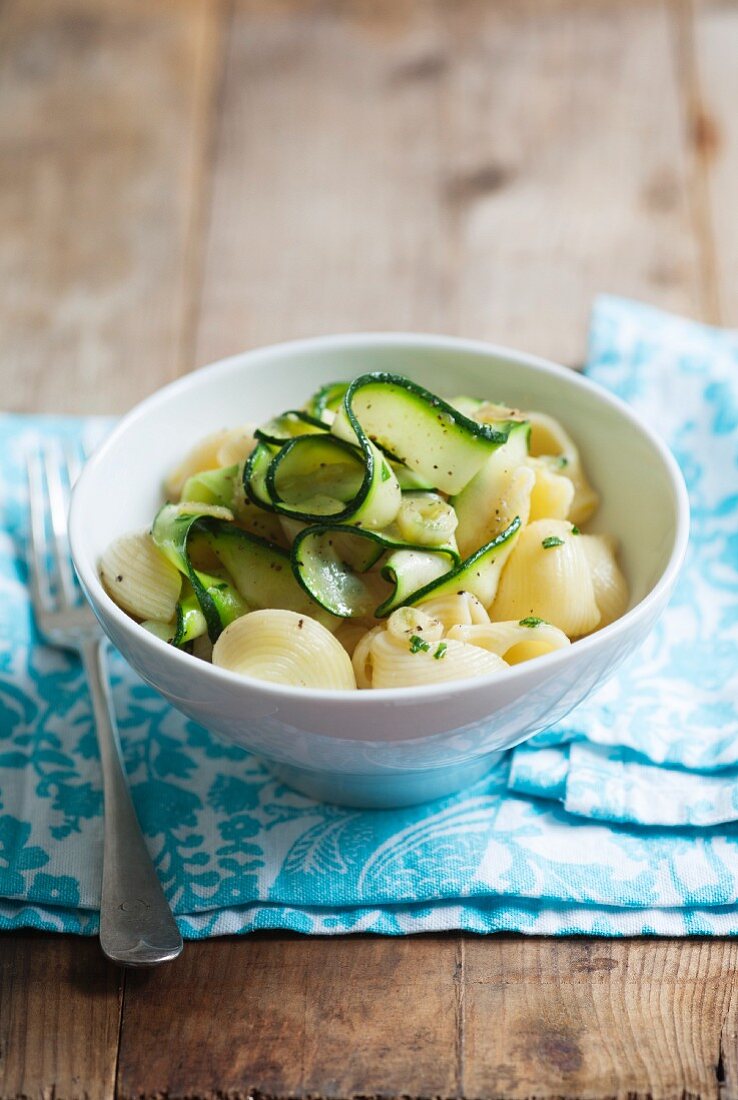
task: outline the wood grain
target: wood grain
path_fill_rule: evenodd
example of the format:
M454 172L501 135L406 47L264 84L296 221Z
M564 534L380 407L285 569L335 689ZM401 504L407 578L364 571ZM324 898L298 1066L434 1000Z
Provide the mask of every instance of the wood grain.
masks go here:
M182 365L182 339L198 258L192 237L200 232L199 216L206 120L213 87L218 0L41 0L33 3L11 0L3 8L0 61L0 253L3 403L6 408L77 412L120 411L178 373Z
M180 963L155 974L139 973L129 975L120 1050L118 1084L120 1097L250 1097L256 1093L277 1097L332 1096L460 1096L458 1040L460 1016L458 945L454 937L426 937L385 940L361 937L324 940L279 937L188 944Z
M342 0L168 0L10 0L3 10L0 49L0 266L7 290L0 306L4 399L7 407L83 411L120 409L192 365L255 344L316 332L385 327L457 332L507 342L573 363L582 361L589 300L600 289L638 296L673 309L738 323L738 237L733 212L738 172L735 4L703 0ZM403 1096L738 1099L737 946L726 942L482 939L461 936L312 940L275 936L188 944L182 960L161 972L130 974L123 1010L117 1092L122 1097ZM89 941L19 935L0 939L0 1097L108 1097L115 1077L120 980Z
M685 34L684 39L685 67L688 71L685 84L689 131L694 151L694 167L707 245L706 265L712 300L709 321L738 328L738 222L735 211L736 181L738 177L738 117L735 107L738 100L738 5L734 3L719 3L712 0L700 0L684 7Z
M457 327L463 332L528 349L572 365L584 361L588 313L594 296L602 292L623 294L689 314L701 311L699 253L690 215L685 141L673 44L675 11L670 3L588 2L488 4L481 0L449 6L454 62L450 70L447 95L446 155L452 199L456 200L454 279Z
M724 1098L736 1096L735 1048L738 945L716 941L591 940L551 942L544 940L516 941L467 941L465 976L466 1026L464 1094L468 1096L543 1097L624 1097L628 1096Z
M214 168L213 197L196 359L198 364L253 345L328 331L423 327L439 331L452 327L442 189L442 76L451 44L442 39L434 2L360 3L331 4L251 0L236 5L229 40Z
M196 360L200 363L252 345L330 330L389 328L443 330L520 346L571 363L582 362L591 297L603 290L638 296L676 310L701 311L699 256L688 203L688 159L677 80L672 5L656 3L511 0L372 4L354 0L341 4L238 2L230 36L214 172L213 201Z
M67 936L40 937L31 933L0 936L0 1096L4 1100L19 1097L47 1100L105 1100L114 1096L121 999L121 972L103 960L97 941Z
M614 941L591 939L560 941L506 937L425 937L395 941L362 938L322 941L275 938L196 945L178 966L156 975L136 974L129 978L120 1053L119 1092L120 1097L247 1097L257 1093L272 1097L437 1096L526 1098L531 1097L648 1097L659 1100L685 1096L727 1100L737 1097L736 1056L738 945L719 941Z

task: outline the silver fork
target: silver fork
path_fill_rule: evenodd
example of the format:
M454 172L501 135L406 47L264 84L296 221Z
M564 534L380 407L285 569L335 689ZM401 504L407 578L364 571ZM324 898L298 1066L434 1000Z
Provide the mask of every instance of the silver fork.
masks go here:
M182 939L143 839L126 780L107 673L104 636L77 583L68 549L67 522L69 490L79 472L80 462L77 452L49 444L27 456L31 529L29 566L34 614L39 630L47 644L79 653L88 681L101 759L104 797L104 841L100 928L100 943L105 956L120 965L151 966L176 958L183 949Z

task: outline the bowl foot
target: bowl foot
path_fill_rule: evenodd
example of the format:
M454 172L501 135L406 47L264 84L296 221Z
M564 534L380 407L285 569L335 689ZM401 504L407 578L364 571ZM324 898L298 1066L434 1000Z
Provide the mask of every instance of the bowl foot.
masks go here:
M364 809L391 809L421 804L453 795L482 779L503 753L496 752L460 765L414 772L390 772L375 774L360 774L324 773L282 764L267 762L273 773L286 785L318 801Z

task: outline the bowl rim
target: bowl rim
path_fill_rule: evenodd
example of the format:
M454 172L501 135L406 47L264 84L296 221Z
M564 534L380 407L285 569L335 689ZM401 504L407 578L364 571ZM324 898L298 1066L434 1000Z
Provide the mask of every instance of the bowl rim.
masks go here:
M364 706L371 700L378 707L385 703L443 700L504 681L513 684L544 664L553 675L557 665L615 643L666 593L667 599L685 559L689 536L690 511L688 494L682 471L668 446L627 403L580 372L535 355L481 340L430 333L394 332L389 330L315 336L266 345L233 354L196 369L157 389L126 412L88 459L73 489L69 517L69 539L73 562L87 597L95 610L95 599L99 599L124 633L130 634L135 646L149 652L153 663L168 659L193 673L193 661L201 674L226 688L277 698ZM656 583L636 605L612 623L566 647L496 673L427 685L357 691L301 687L262 680L199 661L144 630L111 599L101 582L96 564L84 552L84 517L81 504L83 487L94 474L95 465L114 447L134 423L176 395L200 383L206 378L235 371L251 358L267 361L322 348L380 347L389 345L453 351L465 351L491 358L508 360L561 379L567 384L585 390L626 419L648 441L663 463L673 495L676 521L673 542L667 563Z

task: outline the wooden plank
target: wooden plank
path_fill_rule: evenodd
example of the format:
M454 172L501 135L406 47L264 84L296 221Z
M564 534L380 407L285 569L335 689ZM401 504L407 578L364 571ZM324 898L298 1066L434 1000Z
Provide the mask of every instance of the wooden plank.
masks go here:
M201 363L244 347L313 332L380 327L456 331L516 344L572 362L582 360L588 300L600 289L642 296L670 308L700 311L700 256L691 221L670 6L653 3L461 3L326 4L292 1L245 0L237 5L228 44L196 358ZM137 975L129 982L120 1053L120 1095L241 1096L466 1095L615 1095L620 1081L636 1095L671 1096L662 1063L686 1036L694 1046L678 1079L715 1089L722 1008L700 1015L704 994L698 957L693 984L666 966L657 1004L650 1000L648 952L653 945L674 960L683 944L575 945L506 939L296 940L276 939L191 945L179 966L161 975ZM627 961L602 989L597 962L589 974L581 968L587 949L595 960L626 949ZM579 966L576 1045L564 1033L572 966ZM531 1042L536 1021L545 1021L551 1041L528 1052L516 1029L525 1022ZM723 968L734 981L724 944L708 950L713 979ZM627 1039L636 1001L664 1017L639 1014L637 1038ZM599 1052L605 1025L627 1038Z
M119 1060L118 1094L122 1099L143 1097L246 1098L256 1093L272 1097L333 1096L460 1096L457 1037L459 1024L458 945L454 937L425 937L385 940L362 937L323 940L278 936L189 944L178 964L154 973L132 972L128 978Z
M42 1100L108 1100L114 1093L123 973L104 960L97 941L69 936L39 936L27 933L0 936L0 1096L5 1100L30 1097Z
M254 345L310 333L367 328L444 330L516 345L575 364L583 360L588 312L593 295L603 290L635 295L676 310L700 311L699 263L687 197L687 169L669 6L660 3L517 0L379 4L242 1L238 4L229 42L197 353L199 363Z
M250 0L238 7L228 53L196 359L201 362L244 346L308 332L365 327L414 327L492 337L570 361L581 360L587 300L599 288L640 295L675 309L700 309L699 264L686 202L685 170L667 5L557 2L341 4ZM181 962L160 973L132 975L124 1018L119 1082L121 1095L236 1096L258 1088L269 1095L495 1095L563 1095L612 1096L621 1086L639 1096L698 1095L735 1095L735 1026L735 966L731 945L658 944L593 943L592 957L625 960L576 972L575 943L446 938L309 941L280 937L189 945ZM151 3L22 5L16 0L5 16L14 115L0 132L9 233L2 267L16 288L2 321L14 348L12 406L119 407L188 365L190 348L178 335L197 284L197 231L203 175L215 42L210 3ZM57 1073L58 1055L29 1048L5 1081L8 1095L41 1093L102 1095L94 1069L82 1058L75 1083ZM15 972L38 966L58 973L36 942L20 947ZM92 145L96 150L86 188L68 166ZM29 1019L16 982L11 1002L16 1037ZM58 978L74 1008L75 979L62 967ZM71 222L96 229L82 247ZM549 1027L550 1043L534 1046L539 1021ZM60 27L50 51L45 19Z
M384 1096L531 1097L639 1097L666 1100L687 1095L705 1100L733 1100L738 1094L736 1071L738 945L727 941L587 940L556 941L507 937L477 938L448 936L385 941L361 938L324 941L277 938L192 944L180 964L159 973L129 976L120 1054L119 1095L123 1097L185 1096L205 1100L223 1094L231 1097Z
M194 285L199 284L197 243L200 233L203 153L213 86L221 5L210 0L103 0L45 0L31 4L13 0L3 7L0 55L0 267L4 290L1 304L3 408L82 412L121 410L182 369L184 323ZM95 941L20 934L0 938L0 1096L104 1099L113 1095L119 1030L120 973L106 964Z
M192 282L199 283L196 252L206 122L212 95L220 5L209 0L102 0L12 0L4 6L0 58L0 252L3 407L69 412L120 411L180 371L184 314L191 308Z
M705 262L710 283L712 304L708 320L738 328L738 223L735 216L735 198L738 175L738 119L735 108L738 98L738 4L699 0L693 4L685 4L682 13L684 19L683 60L685 69L686 105L688 125L694 152L694 169L699 206L707 247Z
M439 78L448 63L433 4L402 0L394 4L323 4L293 0L281 4L250 0L237 5L230 36L213 186L213 200L196 359L198 364L247 347L313 333L382 327L447 329L452 325L448 302L446 246L438 192L441 175L442 90Z
M472 1L444 9L451 18L454 61L449 74L446 153L451 201L455 200L457 325L462 332L529 349L566 363L581 363L585 357L587 319L593 296L604 291L636 297L673 310L693 313L702 310L699 255L689 211L687 159L673 46L672 4L635 2L487 3Z
M467 940L465 974L466 1031L464 1090L465 1096L543 1097L650 1097L654 1100L690 1096L708 1100L738 1096L735 1072L735 1038L737 1014L738 945L724 941L594 940L496 940Z

